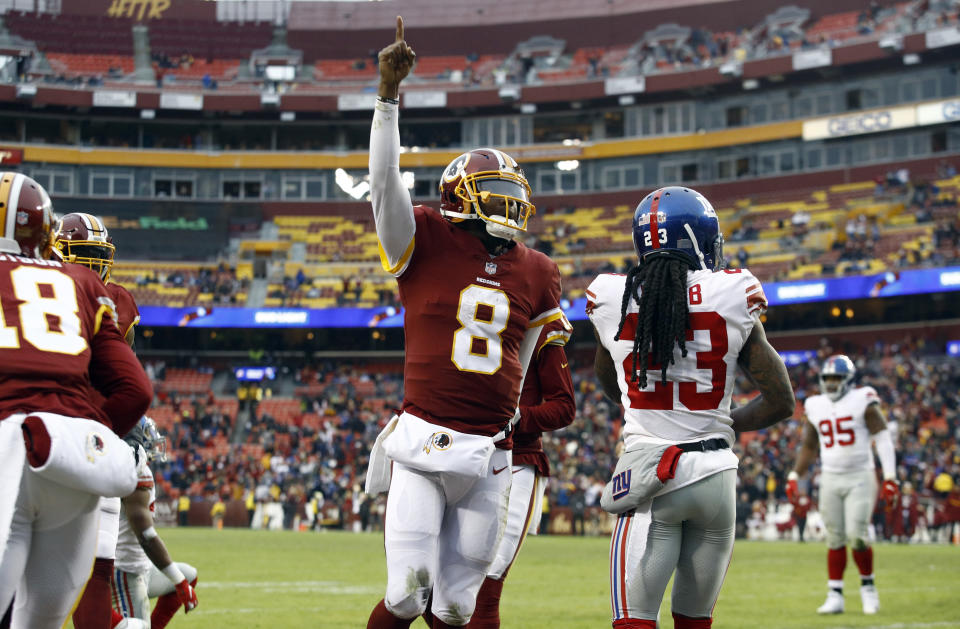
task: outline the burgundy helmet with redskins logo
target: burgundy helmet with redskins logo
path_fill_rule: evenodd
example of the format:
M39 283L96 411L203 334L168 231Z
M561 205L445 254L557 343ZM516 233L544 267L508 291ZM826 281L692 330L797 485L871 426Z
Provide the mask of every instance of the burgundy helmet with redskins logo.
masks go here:
M21 173L9 172L0 172L0 226L4 230L0 242L0 250L33 258L49 259L51 255L53 218L52 202L44 188L33 179Z
M441 178L439 186L441 198L440 211L443 216L454 222L470 219L482 219L485 223L487 232L493 236L505 239L512 239L526 231L528 218L535 213L535 206L530 200L531 190L523 171L515 160L504 152L489 148L479 148L460 155L447 166Z
M63 216L57 224L54 237L54 253L65 262L79 264L89 267L105 282L109 279L114 260L115 249L107 230L101 219L93 215L84 213L71 213Z

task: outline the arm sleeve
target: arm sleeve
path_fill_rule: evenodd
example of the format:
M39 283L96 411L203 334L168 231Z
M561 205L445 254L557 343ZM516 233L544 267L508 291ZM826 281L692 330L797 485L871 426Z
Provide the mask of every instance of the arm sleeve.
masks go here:
M93 338L91 344L90 376L93 385L106 399L102 407L112 423L113 431L122 437L136 424L146 411L152 399L152 388L146 374L133 352L120 335L119 329L111 321L111 325L103 325Z
M371 129L369 162L371 199L379 245L381 263L384 269L395 276L401 275L408 265L413 251L415 226L412 202L408 191L402 182L399 167L400 144L398 122L398 106L377 100Z
M534 365L539 379L542 400L540 404L520 407L521 417L518 426L518 431L527 433L555 430L569 425L575 418L575 405L572 381L564 349L559 344L547 344L540 352Z
M873 435L874 442L878 457L880 461L884 480L896 480L896 459L894 445L890 433L888 429L884 429Z

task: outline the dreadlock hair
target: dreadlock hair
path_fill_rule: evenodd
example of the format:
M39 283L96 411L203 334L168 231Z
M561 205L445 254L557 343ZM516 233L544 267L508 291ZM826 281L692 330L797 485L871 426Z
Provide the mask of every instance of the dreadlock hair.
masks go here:
M686 285L687 271L690 267L686 259L670 252L664 252L648 256L628 272L622 299L621 318L614 340L619 340L625 323L628 306L631 298L637 302L639 309L633 348L633 365L631 381L636 382L639 376L640 387L644 389L647 385L647 368L651 352L654 363L662 366L661 382L667 384L667 366L674 363L674 343L678 345L684 358L687 354L686 336L689 320Z

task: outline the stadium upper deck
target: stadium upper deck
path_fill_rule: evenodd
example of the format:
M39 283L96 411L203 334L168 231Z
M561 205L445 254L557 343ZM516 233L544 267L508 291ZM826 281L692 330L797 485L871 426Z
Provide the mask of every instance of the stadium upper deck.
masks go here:
M410 91L442 92L446 98L420 96L422 106L500 106L504 100L542 103L739 84L742 79L763 79L831 65L836 67L886 59L891 52L918 53L958 43L950 27L956 24L957 8L948 2L912 1L864 6L863 2L810 0L783 8L778 2L706 1L667 3L612 2L486 3L468 24L461 24L464 6L421 0L402 5L408 20L420 58L409 84ZM324 111L352 109L344 94L369 88L376 75L374 51L367 42L373 42L399 8L390 3L291 3L282 38L271 41L271 27L262 10L217 21L218 4L187 0L157 4L147 0L65 0L59 14L8 12L4 19L25 52L33 43L50 64L37 63L24 74L48 80L134 90L136 106L151 107L150 89L132 84L130 78L159 77L165 91L198 90L218 93L203 99L200 108L223 111L259 110ZM43 82L33 102L85 106L96 105L89 90L59 91ZM267 65L289 65L293 75L277 80L265 76ZM282 93L264 102L243 94L259 94L265 87ZM147 37L138 44L130 29L135 24L147 25ZM12 99L0 89L0 101ZM153 66L144 62L153 53Z

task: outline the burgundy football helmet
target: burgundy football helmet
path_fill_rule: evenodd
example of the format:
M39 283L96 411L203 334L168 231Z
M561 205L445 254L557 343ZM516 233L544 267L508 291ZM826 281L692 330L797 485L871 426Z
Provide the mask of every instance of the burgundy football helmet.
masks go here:
M505 239L513 239L526 230L529 217L535 213L535 205L530 201L531 189L523 172L516 160L498 149L479 148L460 155L447 166L441 178L439 186L441 198L440 211L444 217L454 222L471 219L479 219L485 222L487 232L493 236ZM496 200L502 201L501 208L506 208L503 215L491 212L491 207L497 207Z
M79 264L89 267L105 282L109 279L114 260L115 249L107 230L101 219L93 215L84 213L71 213L63 216L57 224L54 237L54 251L64 262Z
M53 215L51 199L43 187L25 174L6 171L0 173L0 225L3 229L3 236L0 240L0 250L33 258L49 259L52 254L52 239Z

